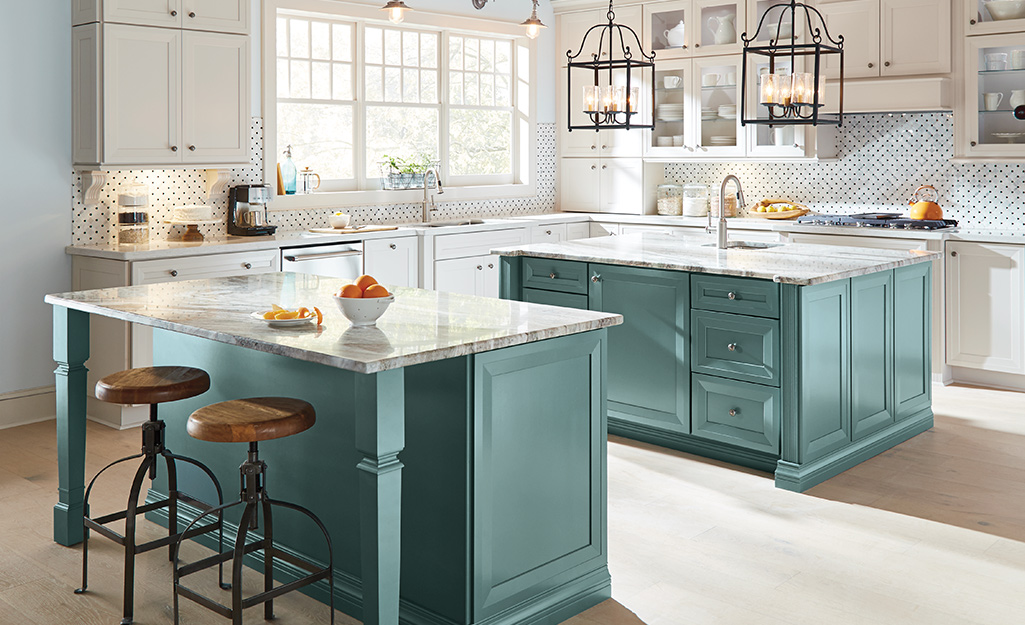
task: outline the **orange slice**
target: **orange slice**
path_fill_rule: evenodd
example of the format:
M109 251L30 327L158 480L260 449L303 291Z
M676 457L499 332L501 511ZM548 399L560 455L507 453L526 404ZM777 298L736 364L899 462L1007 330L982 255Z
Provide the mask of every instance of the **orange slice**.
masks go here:
M282 320L297 319L297 312L292 312L285 310L276 312L274 319L278 320Z
M318 326L322 324L323 320L323 314L318 307L313 307L314 313L316 314L317 320L317 324Z

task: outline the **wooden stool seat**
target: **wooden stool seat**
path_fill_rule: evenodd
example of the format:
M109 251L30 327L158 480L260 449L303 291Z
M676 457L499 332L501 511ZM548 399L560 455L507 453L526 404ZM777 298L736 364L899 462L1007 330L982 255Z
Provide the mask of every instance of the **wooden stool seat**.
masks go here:
M96 398L105 402L120 404L155 404L180 400L200 395L210 389L210 376L204 371L196 368L176 366L161 366L129 369L106 376L97 382L95 389Z
M298 399L279 397L260 397L225 401L206 406L193 412L187 423L187 431L193 438L214 442L255 442L280 438L300 433L313 426L315 422L315 412L313 406L307 402Z

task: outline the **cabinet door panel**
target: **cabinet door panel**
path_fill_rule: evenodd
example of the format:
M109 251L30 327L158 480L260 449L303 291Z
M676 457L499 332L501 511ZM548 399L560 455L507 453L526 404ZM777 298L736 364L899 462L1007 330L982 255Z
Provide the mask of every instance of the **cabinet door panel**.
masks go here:
M881 0L881 25L882 41L880 74L885 76L949 73L951 65L951 8L949 0ZM929 36L908 36L917 33L929 33Z
M388 285L414 287L418 286L418 237L399 237L395 238L369 239L364 242L365 273L375 277L380 283Z
M472 257L435 261L434 266L434 284L437 291L460 293L470 295L479 295L479 285L483 268L481 257Z
M481 258L478 267L480 267L477 294L485 297L498 298L500 295L500 257L496 255L488 255Z
M608 398L610 416L635 423L683 433L689 432L689 369L687 347L688 341L689 273L593 264L589 270L598 276L597 282L590 282L589 309L623 314L624 324L609 329Z
M947 242L947 289L946 317L947 329L947 364L1010 373L1025 373L1023 338L1023 293L1025 250L1022 246L965 242Z
M246 34L249 30L249 0L184 0L182 23L183 28L190 29Z
M184 162L219 163L224 162L231 163L248 162L249 128L249 39L245 36L184 31L183 36L183 80L182 89L183 123L182 140L185 148L182 152Z
M851 351L852 439L857 440L894 423L893 375L893 272L880 272L851 279Z
M112 24L103 26L104 47L103 70L104 162L130 164L138 163L157 164L181 162L182 147L179 142L180 107L179 98L181 31Z
M600 168L600 205L602 213L616 213L641 214L643 207L642 193L643 185L642 161L638 159L608 159L602 161Z
M880 31L879 0L844 0L846 1L821 4L818 8L822 14L831 37L836 39L838 35L844 35L844 46L845 78L872 77L879 75L879 53ZM826 75L831 78L839 78L839 63L835 55L829 55L825 57Z
M803 426L800 430L800 462L808 462L821 457L851 442L850 349L849 302L851 285L847 279L808 287L802 287L800 297L801 310L799 360L801 364L800 378L800 416Z
M598 159L587 159L567 158L560 161L560 211L589 212L599 212L601 208L601 177Z
M932 304L932 262L894 269L894 340L895 418L899 420L931 407L932 315L924 313Z
M181 25L181 0L102 0L103 21L149 26L168 27L176 27Z

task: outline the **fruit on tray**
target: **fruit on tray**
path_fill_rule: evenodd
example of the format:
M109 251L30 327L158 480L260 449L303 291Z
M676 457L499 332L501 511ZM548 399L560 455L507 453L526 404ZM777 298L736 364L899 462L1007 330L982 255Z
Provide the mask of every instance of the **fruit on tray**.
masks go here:
M312 307L312 311L306 307L300 307L293 311L284 308L276 304L272 304L271 310L262 313L262 317L267 320L311 319L315 317L317 320L317 325L321 324L323 320L323 314L316 306Z
M391 294L385 287L377 283L376 279L371 276L365 274L358 277L354 283L346 284L342 286L336 294L336 296L344 298L376 298L387 297Z
M785 212L793 210L801 210L807 208L803 205L786 199L776 198L768 198L762 200L755 205L753 211L761 213L768 213Z

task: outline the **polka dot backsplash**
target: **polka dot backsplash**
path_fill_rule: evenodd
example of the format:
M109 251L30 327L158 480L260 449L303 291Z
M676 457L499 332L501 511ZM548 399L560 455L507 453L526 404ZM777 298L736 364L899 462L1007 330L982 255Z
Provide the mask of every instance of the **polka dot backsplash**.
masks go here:
M945 217L958 220L962 228L1025 231L1025 163L950 163L953 152L953 119L950 113L848 115L838 133L838 157L837 161L770 163L677 163L666 166L666 179L684 183L697 182L710 185L715 195L725 175L732 173L741 178L748 203L764 197L785 197L805 204L817 212L844 213L906 209L908 199L918 186L927 184L937 187Z
M73 215L72 240L73 245L113 244L115 240L114 217L117 211L117 194L125 186L136 180L149 186L150 200L149 213L152 238L164 238L170 233L177 234L184 231L184 227L161 223L170 218L174 207L189 204L209 204L214 207L214 219L225 219L227 212L227 190L207 200L204 170L170 169L166 170L110 170L101 192L99 206L86 207L81 203L80 176L76 173L73 179L72 196ZM554 211L556 196L556 124L537 124L537 148L536 195L531 197L459 202L438 202L434 220L456 219L473 217L490 218L515 215L548 213ZM354 225L369 223L397 224L419 221L421 216L421 204L405 204L346 207L342 210L350 214ZM251 131L250 166L230 170L230 185L262 183L263 139L262 118L253 118ZM270 220L283 232L326 226L327 216L339 209L326 208L291 211L271 211Z

